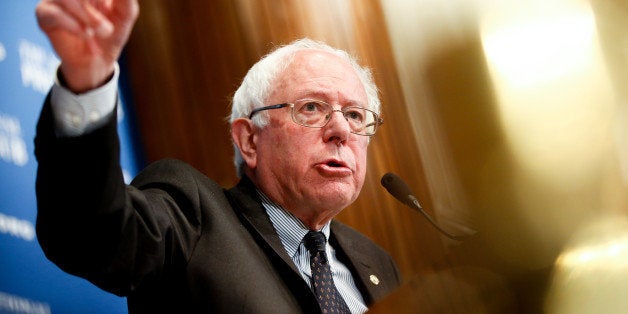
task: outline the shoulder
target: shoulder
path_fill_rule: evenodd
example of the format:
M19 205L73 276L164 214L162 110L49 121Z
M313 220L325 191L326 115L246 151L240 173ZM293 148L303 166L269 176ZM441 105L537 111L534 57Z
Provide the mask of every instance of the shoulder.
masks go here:
M187 163L183 161L175 159L164 159L152 163L139 173L131 183L132 186L141 191L148 192L161 195L166 194L178 201L185 200L192 206L196 208L204 204L208 207L223 207L228 205L227 201L225 197L223 187Z
M156 182L160 182L164 184L171 184L176 186L197 185L201 184L213 188L221 190L223 189L215 182L189 164L181 160L168 158L157 161L149 165L138 174L131 184L137 187L140 187L147 184L153 184Z
M144 176L149 176L155 173L166 174L181 174L197 172L199 171L187 163L178 159L166 158L154 162L150 164L139 173L138 178L142 178Z

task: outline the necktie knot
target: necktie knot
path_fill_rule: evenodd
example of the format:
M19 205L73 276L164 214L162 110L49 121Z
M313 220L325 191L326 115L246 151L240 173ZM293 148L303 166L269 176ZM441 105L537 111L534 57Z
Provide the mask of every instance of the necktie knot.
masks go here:
M319 252L325 252L326 237L322 232L318 231L309 231L304 237L304 244L307 250L313 255Z

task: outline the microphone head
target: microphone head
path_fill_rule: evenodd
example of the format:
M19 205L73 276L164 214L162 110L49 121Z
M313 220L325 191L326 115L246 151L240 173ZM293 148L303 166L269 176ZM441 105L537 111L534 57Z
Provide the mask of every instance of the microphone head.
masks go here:
M381 179L381 183L384 188L399 201L411 207L414 207L413 198L413 194L410 188L400 177L395 174L391 173L386 173Z

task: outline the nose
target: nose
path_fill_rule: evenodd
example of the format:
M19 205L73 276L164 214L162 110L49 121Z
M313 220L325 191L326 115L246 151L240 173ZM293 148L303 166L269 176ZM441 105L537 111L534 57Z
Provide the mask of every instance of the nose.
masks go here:
M349 123L345 117L341 110L334 110L329 114L331 115L330 119L324 128L324 142L333 142L339 145L344 144L348 138L350 134L350 127Z

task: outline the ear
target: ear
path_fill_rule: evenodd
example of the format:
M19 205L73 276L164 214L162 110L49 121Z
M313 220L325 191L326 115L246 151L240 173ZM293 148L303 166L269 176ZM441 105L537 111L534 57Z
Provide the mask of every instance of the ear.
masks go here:
M231 125L231 133L233 142L237 146L244 161L249 169L255 169L257 162L257 128L250 119L240 118L233 121Z

